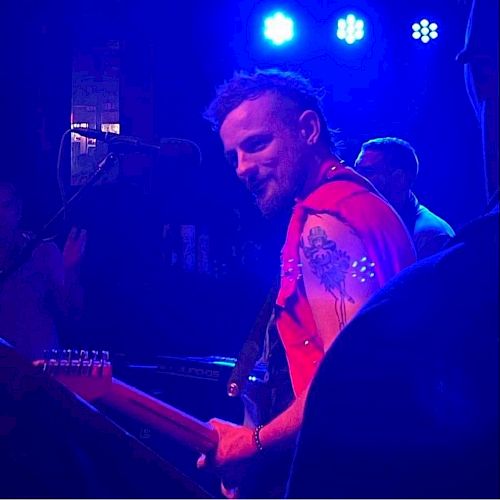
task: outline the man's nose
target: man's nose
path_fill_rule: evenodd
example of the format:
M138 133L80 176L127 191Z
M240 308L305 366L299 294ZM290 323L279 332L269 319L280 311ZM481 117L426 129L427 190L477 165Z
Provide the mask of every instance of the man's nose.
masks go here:
M240 153L238 156L238 162L236 172L240 179L247 180L257 173L258 167L257 163L253 160L248 155L244 153Z

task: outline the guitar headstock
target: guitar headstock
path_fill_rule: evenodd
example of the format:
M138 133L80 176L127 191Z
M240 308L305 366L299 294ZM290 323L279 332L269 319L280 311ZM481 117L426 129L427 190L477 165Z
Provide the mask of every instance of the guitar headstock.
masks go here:
M45 373L56 378L60 382L85 399L91 401L100 398L109 391L112 383L112 367L109 352L107 351L68 349L58 350L54 349L49 351L45 351L43 359L34 361L33 364L38 367Z

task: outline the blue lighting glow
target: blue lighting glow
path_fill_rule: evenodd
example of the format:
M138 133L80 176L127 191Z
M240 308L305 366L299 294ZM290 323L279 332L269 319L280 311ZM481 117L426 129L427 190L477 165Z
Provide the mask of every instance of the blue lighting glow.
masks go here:
M337 29L336 34L339 39L344 41L348 44L351 45L360 40L363 39L365 33L364 30L364 21L361 19L357 19L355 15L351 13L344 18L339 18L337 22Z
M264 37L274 44L279 46L291 41L294 37L294 23L293 19L282 12L278 11L264 19Z
M423 18L420 22L412 23L412 36L415 40L419 40L423 43L426 44L438 37L438 26L436 22L431 22L427 19Z

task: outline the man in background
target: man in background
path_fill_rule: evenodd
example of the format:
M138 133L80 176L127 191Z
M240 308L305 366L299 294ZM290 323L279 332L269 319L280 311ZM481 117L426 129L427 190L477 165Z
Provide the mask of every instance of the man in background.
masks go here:
M419 171L419 160L413 147L406 141L393 137L385 137L370 140L364 143L355 162L355 168L362 175L367 178L397 211L412 236L418 259L423 258L433 254L442 249L445 245L455 234L450 225L419 202L412 189Z

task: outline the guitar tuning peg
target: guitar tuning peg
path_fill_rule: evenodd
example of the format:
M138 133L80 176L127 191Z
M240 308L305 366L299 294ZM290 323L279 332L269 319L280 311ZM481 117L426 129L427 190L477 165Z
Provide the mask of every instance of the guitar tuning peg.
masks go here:
M46 371L50 374L54 374L57 370L59 365L59 351L56 349L51 349L47 354L48 359L47 362L47 367Z
M91 351L90 362L90 374L93 376L99 376L101 373L102 361L100 352L97 350L93 350Z
M111 364L109 351L102 351L102 375L106 377L111 377L112 373L112 369Z
M43 351L43 355L42 359L43 359L42 371L45 372L48 370L49 363L50 359L50 352L48 349L44 349Z
M89 375L91 362L89 358L89 354L88 350L81 350L80 353L81 364L80 373L83 375Z
M69 349L63 349L60 354L59 359L59 369L65 373L67 373L70 365L71 359L71 350Z
M81 364L80 353L78 349L74 349L71 351L70 358L70 370L71 374L75 374L75 375L79 374Z

